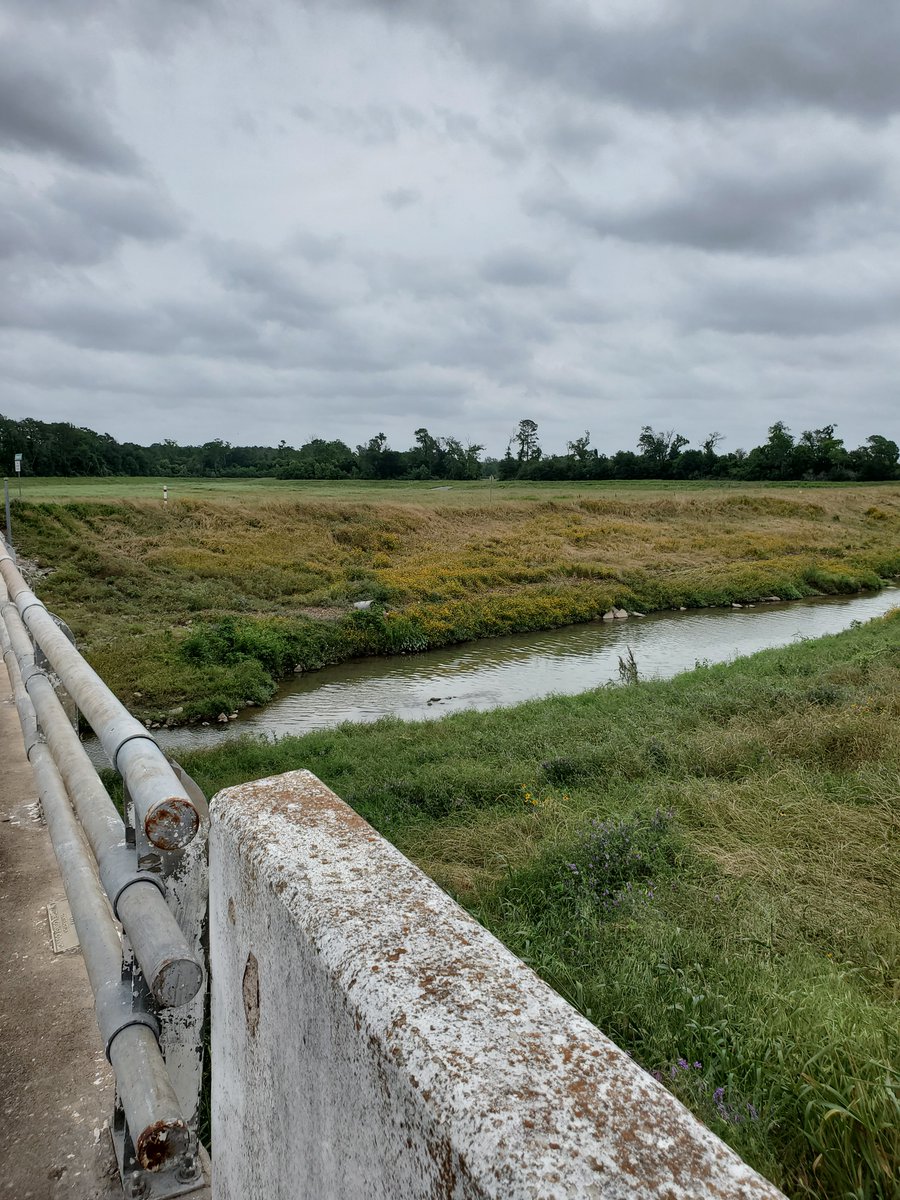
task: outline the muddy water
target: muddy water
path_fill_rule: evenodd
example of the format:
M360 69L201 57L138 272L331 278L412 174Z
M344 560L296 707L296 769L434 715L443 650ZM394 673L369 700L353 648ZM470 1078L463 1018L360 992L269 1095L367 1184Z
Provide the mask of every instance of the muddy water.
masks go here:
M899 604L900 589L888 588L878 593L731 609L710 609L572 626L551 631L484 640L408 656L364 659L304 675L286 684L266 707L247 710L227 725L194 726L154 732L166 749L213 747L224 739L245 734L278 737L332 727L346 721L369 722L388 715L412 720L434 718L463 709L486 710L556 693L574 694L617 680L619 659L631 648L641 678L666 678L693 667L698 661L719 662L804 638L813 638L847 629L853 621L866 621ZM92 757L101 752L92 746Z

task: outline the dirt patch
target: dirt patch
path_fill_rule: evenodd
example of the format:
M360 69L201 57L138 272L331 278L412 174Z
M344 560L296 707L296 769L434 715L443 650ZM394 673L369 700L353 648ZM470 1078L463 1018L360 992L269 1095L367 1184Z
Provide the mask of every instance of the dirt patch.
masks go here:
M307 607L302 607L298 610L301 615L317 620L332 621L336 621L345 615L346 610L339 607L329 607L309 606Z
M57 568L53 567L42 567L34 560L17 554L16 566L29 584L35 580L47 577L55 573Z

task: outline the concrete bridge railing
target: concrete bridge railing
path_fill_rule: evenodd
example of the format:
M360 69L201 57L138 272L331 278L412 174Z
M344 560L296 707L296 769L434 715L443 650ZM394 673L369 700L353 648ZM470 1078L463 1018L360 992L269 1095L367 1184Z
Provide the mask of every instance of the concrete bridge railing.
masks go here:
M639 1066L569 1005L315 777L299 771L225 790L211 804L210 865L214 1186L220 1200L357 1198L546 1200L586 1196L598 1200L774 1199L782 1194L754 1172Z

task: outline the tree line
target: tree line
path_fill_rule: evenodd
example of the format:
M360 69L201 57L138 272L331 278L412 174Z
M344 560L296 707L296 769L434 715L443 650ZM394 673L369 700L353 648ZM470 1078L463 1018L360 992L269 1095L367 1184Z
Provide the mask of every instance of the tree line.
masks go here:
M670 479L677 480L722 479L746 480L873 481L900 478L900 450L897 443L879 434L871 435L857 449L847 449L832 425L805 431L796 439L783 421L769 427L767 442L748 451L716 452L724 436L717 432L710 433L697 448L690 448L689 439L673 430L660 431L643 425L634 450L619 450L609 456L590 446L590 432L567 443L566 455L544 455L539 444L537 424L523 419L509 444L504 458L497 464L500 479L600 479Z
M492 476L501 480L723 479L784 481L789 480L874 481L900 478L900 449L895 441L874 433L855 449L847 449L832 424L794 436L783 421L769 427L767 441L752 449L718 453L722 435L714 431L695 448L678 432L643 426L634 448L607 454L592 446L589 431L567 443L566 454L544 454L536 421L521 419L502 458L482 457L484 446L449 437L433 437L424 426L414 431L414 444L406 450L391 449L384 432L353 448L342 441L314 438L295 448L282 439L276 447L236 446L218 438L194 447L167 440L144 447L65 422L44 422L30 418L18 421L0 415L0 465L5 475L13 475L15 454L21 453L25 475L57 476L112 475L178 477L271 477L286 479L468 480Z

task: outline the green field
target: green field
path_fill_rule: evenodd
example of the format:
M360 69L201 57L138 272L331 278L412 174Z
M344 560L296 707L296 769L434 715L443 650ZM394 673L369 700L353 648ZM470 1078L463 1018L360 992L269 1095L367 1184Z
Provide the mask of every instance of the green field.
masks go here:
M303 480L153 477L27 477L19 483L10 479L10 497L32 502L129 501L163 501L163 487L168 485L170 501L189 500L254 503L265 501L303 501L332 500L377 503L452 504L475 506L503 500L571 499L581 497L623 497L634 494L714 492L795 491L851 488L896 488L898 484L768 483L699 480L695 481L624 480L595 482L499 482L484 480L447 482L347 480Z
M556 989L676 1093L703 1121L792 1197L889 1199L900 1171L900 929L900 612L862 628L677 677L417 724L386 721L267 743L244 741L184 757L184 764L211 796L222 786L302 767L312 770L456 897Z
M158 481L26 480L25 493L48 498L14 503L13 523L17 548L43 571L35 585L42 599L71 625L84 652L121 698L143 718L162 722L209 718L270 699L280 678L363 655L410 652L488 636L544 629L595 619L612 606L648 611L756 600L773 594L785 599L879 587L883 578L900 574L900 484L790 488L672 485L463 484L444 490L421 484L189 481L178 485L198 489L196 499L173 490L170 502L123 497L123 489L157 488ZM371 611L354 611L353 603L369 600ZM111 489L106 500L92 498L105 487Z

